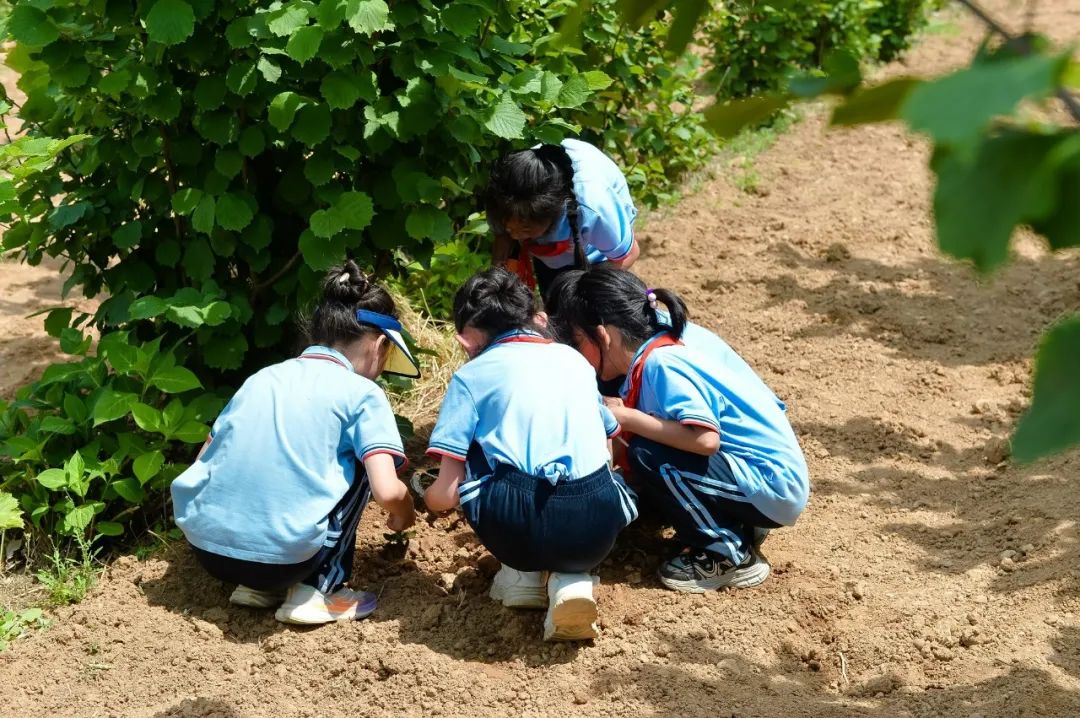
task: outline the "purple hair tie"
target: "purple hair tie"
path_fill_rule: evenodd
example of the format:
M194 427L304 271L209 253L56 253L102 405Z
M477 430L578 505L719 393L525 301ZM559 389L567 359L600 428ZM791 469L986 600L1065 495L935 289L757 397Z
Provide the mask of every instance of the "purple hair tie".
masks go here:
M649 305L653 310L657 310L657 298L655 293L653 289L649 288L646 291L646 297L648 301Z

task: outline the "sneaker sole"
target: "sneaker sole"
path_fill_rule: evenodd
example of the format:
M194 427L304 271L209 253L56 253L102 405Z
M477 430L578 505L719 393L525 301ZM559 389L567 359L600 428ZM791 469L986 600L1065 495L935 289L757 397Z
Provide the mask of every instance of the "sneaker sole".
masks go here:
M548 597L546 587L542 587L535 590L513 589L499 589L493 585L488 595L494 600L509 608L544 609L548 608Z
M551 611L550 624L545 621L545 632L544 639L549 641L558 640L590 640L598 637L598 632L594 625L598 616L595 600L584 598L569 598L556 606Z
M660 574L659 580L665 587L678 591L688 593L703 593L717 590L721 588L750 588L761 584L768 578L771 570L769 564L764 561L760 561L751 566L744 568L703 581L699 580L682 581L666 578Z
M316 614L306 614L299 612L294 608L283 606L275 612L275 619L283 623L298 625L319 625L328 623L361 620L372 614L376 610L376 605L360 605L353 613L336 617L324 613Z

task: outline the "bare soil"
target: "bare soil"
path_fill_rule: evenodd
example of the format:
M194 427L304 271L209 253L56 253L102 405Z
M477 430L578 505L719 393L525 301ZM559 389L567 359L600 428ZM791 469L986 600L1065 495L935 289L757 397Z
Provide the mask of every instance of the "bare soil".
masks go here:
M1080 715L1079 456L1074 453L1024 469L1008 464L1007 435L1028 400L1030 357L1040 332L1063 312L1080 308L1080 256L1046 254L1033 240L1021 238L1011 267L985 282L936 254L928 211L931 186L924 143L889 125L826 133L822 112L815 111L754 163L759 178L755 195L736 189L727 164L694 195L641 227L644 277L682 292L697 319L727 337L785 400L810 461L814 494L798 526L775 532L764 547L776 571L761 588L691 597L662 590L652 575L665 549L648 523L630 529L599 573L603 636L592 645L546 645L540 641L541 614L503 609L485 596L491 565L465 526L424 525L403 559L384 554L380 511L364 516L354 586L381 593L380 609L367 621L300 630L277 624L269 613L229 607L227 587L203 574L182 545L141 563L131 556L113 563L83 605L54 612L54 626L0 654L3 716L472 716L631 715L921 718ZM23 314L55 300L55 274L4 264L0 266L0 386L12 387L49 360L53 346ZM954 32L931 32L906 61L883 72L931 74L962 64L982 35L974 24L959 18ZM1080 6L1065 0L1038 3L1037 23L1062 41L1080 35ZM998 0L985 4L1019 26L1022 5Z

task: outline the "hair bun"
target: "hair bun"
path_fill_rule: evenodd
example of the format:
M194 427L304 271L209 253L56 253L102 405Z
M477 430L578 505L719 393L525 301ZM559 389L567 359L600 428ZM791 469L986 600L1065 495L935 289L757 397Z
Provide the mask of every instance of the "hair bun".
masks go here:
M371 280L367 274L363 272L353 260L348 259L341 266L333 268L327 273L324 283L324 300L347 304L354 304L361 300L369 291L372 286Z

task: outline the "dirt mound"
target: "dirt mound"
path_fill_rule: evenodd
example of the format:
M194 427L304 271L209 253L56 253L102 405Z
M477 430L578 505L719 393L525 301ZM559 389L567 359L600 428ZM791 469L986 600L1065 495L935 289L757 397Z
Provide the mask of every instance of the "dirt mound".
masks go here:
M542 614L505 610L485 597L491 565L467 529L444 520L421 527L406 556L382 551L381 512L373 508L363 521L355 586L380 594L380 609L367 621L304 630L276 624L269 613L228 606L228 587L204 576L182 545L148 561L119 560L81 606L56 612L54 627L0 654L3 716L216 716L581 715L970 717L1079 715L1080 709L1078 478L1080 459L1074 454L1022 470L1007 464L1009 427L1026 403L1030 355L1039 332L1060 313L1080 307L1077 256L1049 256L1030 240L1021 242L1014 264L986 283L936 255L930 228L925 146L892 126L826 133L821 113L813 113L766 154L751 160L758 179L751 195L726 182L727 166L698 193L640 228L645 257L639 268L652 286L669 286L684 294L696 319L725 335L787 402L810 461L815 493L797 528L775 532L765 545L775 575L759 589L699 596L668 593L652 578L663 544L648 520L631 528L601 571L602 638L592 646L546 645L540 641ZM933 73L964 61L982 34L967 20L940 22L907 62L884 72ZM3 327L4 366L28 373L50 345ZM1059 0L1040 3L1037 23L1062 39L1080 34L1080 11ZM34 282L33 272L2 265L1 281ZM996 12L1019 17L1020 8L1004 1L988 3ZM13 299L20 313L33 302Z

